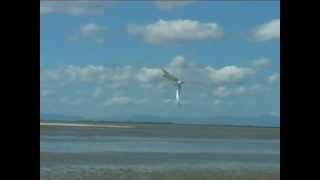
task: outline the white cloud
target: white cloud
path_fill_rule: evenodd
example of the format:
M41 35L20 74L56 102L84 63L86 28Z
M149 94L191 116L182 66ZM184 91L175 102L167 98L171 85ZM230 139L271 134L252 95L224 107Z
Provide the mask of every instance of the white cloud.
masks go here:
M167 71L186 81L194 84L195 83L204 86L205 84L210 85L225 85L236 84L244 82L256 74L259 69L260 68L268 66L271 62L268 58L262 58L255 61L251 67L239 67L235 65L228 65L220 68L216 68L209 66L205 67L201 67L191 63L187 62L185 58L180 55L176 55L178 56L173 57L171 61L164 67ZM162 72L160 68L156 68L142 67L136 74L136 79L144 83L145 87L154 87L148 82L156 82L153 80L159 80L162 76Z
M178 7L180 7L192 4L193 3L198 2L195 0L169 0L171 1L167 0L154 0L154 3L158 8L168 10Z
M49 111L66 112L73 114L83 114L88 117L97 115L102 117L106 115L114 115L124 113L143 113L147 108L148 112L162 114L161 112L168 113L172 113L172 108L176 107L175 92L175 87L171 82L161 78L162 74L156 66L118 66L96 65L72 65L59 68L41 67L40 98L41 107L43 112ZM190 63L188 59L180 54L171 58L167 63L163 65L170 73L169 67L181 70L181 79L186 82L183 86L183 96L182 101L184 105L180 112L185 114L191 113L194 109L200 113L204 112L229 113L231 107L245 106L249 109L254 109L255 105L249 104L255 97L264 100L272 100L269 91L264 91L271 86L266 83L268 76L259 76L259 69L255 71L257 78L249 78L255 74L241 76L240 80L235 82L226 71L227 67L234 66L242 72L245 69L252 69L249 71L254 71L252 65L239 67L235 65L227 65L220 67L212 66L218 73L226 76L228 80L219 81L215 85L210 78L205 66ZM278 111L274 108L262 110L266 112ZM197 84L193 80L203 81L203 83ZM139 73L143 74L141 78L137 78ZM260 82L260 87L255 85ZM65 86L59 86L61 82ZM240 112L246 108L240 108ZM199 85L207 87L203 88Z
M111 104L127 104L131 102L133 100L131 98L127 97L123 97L119 96L121 97L112 97L110 101Z
M106 101L103 105L105 106L118 105L123 105L128 104L131 100L130 98L126 97L112 97L111 99Z
M57 72L56 70L49 70L45 71L41 71L40 74L40 82L52 81L57 80L61 77L60 76Z
M159 88L162 84L161 81L163 73L159 67L143 67L121 66L112 67L99 65L91 65L81 66L69 65L58 69L41 71L40 80L42 82L48 81L75 82L102 84L109 87L118 88L128 84L137 82L139 87L154 87L154 85L149 83L159 83ZM176 55L167 65L162 66L171 73L184 80L189 81L197 81L197 83L204 83L221 86L222 85L235 84L244 82L256 74L258 70L256 67L262 67L269 64L269 59L260 59L254 62L253 67L239 67L235 65L229 65L219 68L209 66L205 67L197 66L186 61L184 57L180 55ZM276 77L271 77L268 79L273 79Z
M71 16L76 16L97 15L103 15L105 11L101 8L101 4L99 7L98 4L100 4L96 2L84 1L41 1L40 4L40 14L42 15L57 14L61 14Z
M86 23L88 24L84 24L80 25L78 32L68 38L70 40L92 40L98 43L103 43L105 40L105 36L107 31L107 27L103 25L101 25L94 23Z
M138 69L136 75L136 79L139 81L144 82L143 87L147 88L151 87L155 87L150 84L147 83L153 82L162 78L163 73L159 66L159 68L141 67L143 68ZM176 55L178 56L173 57L169 63L163 67L171 73L173 73L176 75L180 75L183 73L185 73L185 67L189 66L184 57L180 55ZM159 82L159 86L157 87L162 87L164 84L158 81L156 82Z
M235 89L230 89L224 86L220 86L215 89L214 88L213 94L218 97L226 97L232 95L237 95L245 93L246 89L243 87L242 86Z
M174 95L175 90L171 83L162 78L162 73L160 67L155 67L113 66L91 65L80 66L76 65L69 65L61 68L45 69L41 69L40 82L41 94L42 102L54 102L58 104L65 104L69 101L75 101L74 105L80 103L84 106L99 106L103 105L107 106L128 104L137 105L147 104L151 98L155 101L166 103L175 103ZM195 104L206 99L212 103L214 99L209 99L212 97L226 98L232 96L249 95L255 88L250 85L251 81L245 81L257 72L253 67L240 67L233 65L228 65L220 68L212 67L199 66L189 63L183 55L176 55L164 67L170 72L185 81L183 103L189 102ZM199 97L201 93L204 98L192 97L194 92L199 95ZM70 98L62 102L57 101L62 97ZM162 100L167 98L172 96L171 100ZM130 96L136 96L142 98L133 98ZM75 93L79 90L83 94ZM62 87L58 84L64 84ZM82 100L76 101L78 98ZM192 102L194 98L196 102ZM201 88L206 86L206 89ZM218 102L213 104L220 104Z
M169 64L169 66L170 68L181 67L186 65L185 58L183 56L177 55L179 56L175 56Z
M226 91L226 87L222 86L218 87L213 91L213 93L214 95L219 97L223 97L228 95L228 93Z
M115 96L105 102L104 105L104 106L119 105L125 105L132 104L139 105L143 104L148 103L148 99L146 98L138 99L134 99L129 97L123 96Z
M274 73L267 78L268 82L272 83L276 82L280 80L280 73Z
M235 96L247 94L254 91L262 88L262 86L258 84L256 84L254 85L244 86L244 85L228 87L229 86L219 86L213 90L213 95L214 95L220 98L232 96Z
M114 68L109 68L109 73L111 70L112 74L110 75L110 79L113 81L121 82L122 81L127 81L133 79L132 77L134 73L135 73L133 68L130 66L123 66L121 67L122 66Z
M242 67L238 67L234 65L229 65L231 66L226 66L222 68L218 69L213 68L209 66L207 67L206 68L206 69L208 73L209 80L214 83L216 84L220 84L237 83L242 81L246 79L255 73L254 69Z
M162 76L162 71L158 68L150 68L144 67L140 70L141 71L137 73L136 77L139 81L148 82L153 80L158 79Z
M70 65L63 68L61 76L61 78L69 79L75 81L81 81L88 82L97 80L101 78L106 72L106 71L105 67L101 66L88 65L83 67L79 66L76 66Z
M69 81L92 83L103 84L109 82L120 82L127 81L131 79L134 72L133 73L133 68L131 66L111 67L104 66L100 65L90 65L82 66L68 65L59 69L42 71L40 77L41 82L48 81L58 80Z
M186 61L185 57L181 56L182 55L178 55L174 57L173 57L169 63L165 66L166 70L174 74L179 77L181 76L185 76L190 72L187 72L187 68L192 65Z
M266 58L261 58L253 62L253 67L256 68L261 68L271 65L272 61L270 59Z
M276 40L280 39L280 19L275 19L267 23L262 25L255 30L254 34L254 38L259 41Z
M144 40L147 42L155 44L168 43L172 42L191 41L213 39L221 39L224 35L222 28L218 24L214 23L202 23L198 21L192 20L160 20L153 24L149 24L144 26L132 24L127 27L128 32L132 34L143 36Z

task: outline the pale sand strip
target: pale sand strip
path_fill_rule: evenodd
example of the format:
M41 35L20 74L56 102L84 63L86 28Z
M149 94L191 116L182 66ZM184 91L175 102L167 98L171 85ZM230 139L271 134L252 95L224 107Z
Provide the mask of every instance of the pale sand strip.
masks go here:
M71 127L88 127L105 128L134 128L133 126L117 125L105 125L89 124L80 124L76 123L78 124L72 123L40 123L40 126L54 126Z

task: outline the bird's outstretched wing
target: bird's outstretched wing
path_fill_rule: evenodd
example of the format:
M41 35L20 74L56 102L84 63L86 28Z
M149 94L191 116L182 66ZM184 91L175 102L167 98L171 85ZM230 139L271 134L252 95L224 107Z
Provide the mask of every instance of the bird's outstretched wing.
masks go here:
M161 68L161 69L163 72L164 73L163 76L164 77L169 80L176 81L180 80L174 76L165 70L166 69Z

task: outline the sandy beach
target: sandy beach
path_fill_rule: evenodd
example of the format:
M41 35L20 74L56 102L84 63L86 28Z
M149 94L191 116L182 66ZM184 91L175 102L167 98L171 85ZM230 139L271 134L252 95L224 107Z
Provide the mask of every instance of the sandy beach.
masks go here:
M200 179L207 180L213 179L224 180L280 180L280 128L233 127L208 125L151 124L124 123L120 124L93 124L61 122L57 123L41 123L40 148L40 180L71 180L75 179L92 180L100 180L104 179L117 180L190 180Z
M68 127L86 127L103 128L134 128L133 126L119 125L106 125L98 124L100 125L96 124L88 124L72 123L40 123L40 126L51 126Z

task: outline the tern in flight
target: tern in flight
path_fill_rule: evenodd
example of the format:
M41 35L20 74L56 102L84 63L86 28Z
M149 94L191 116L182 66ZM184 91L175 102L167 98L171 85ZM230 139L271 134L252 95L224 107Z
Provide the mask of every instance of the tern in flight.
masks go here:
M168 72L163 68L160 69L163 71L163 77L169 80L174 82L176 86L176 99L177 103L179 106L179 107L181 106L181 102L180 100L182 89L182 85L184 82L180 80L179 79Z

